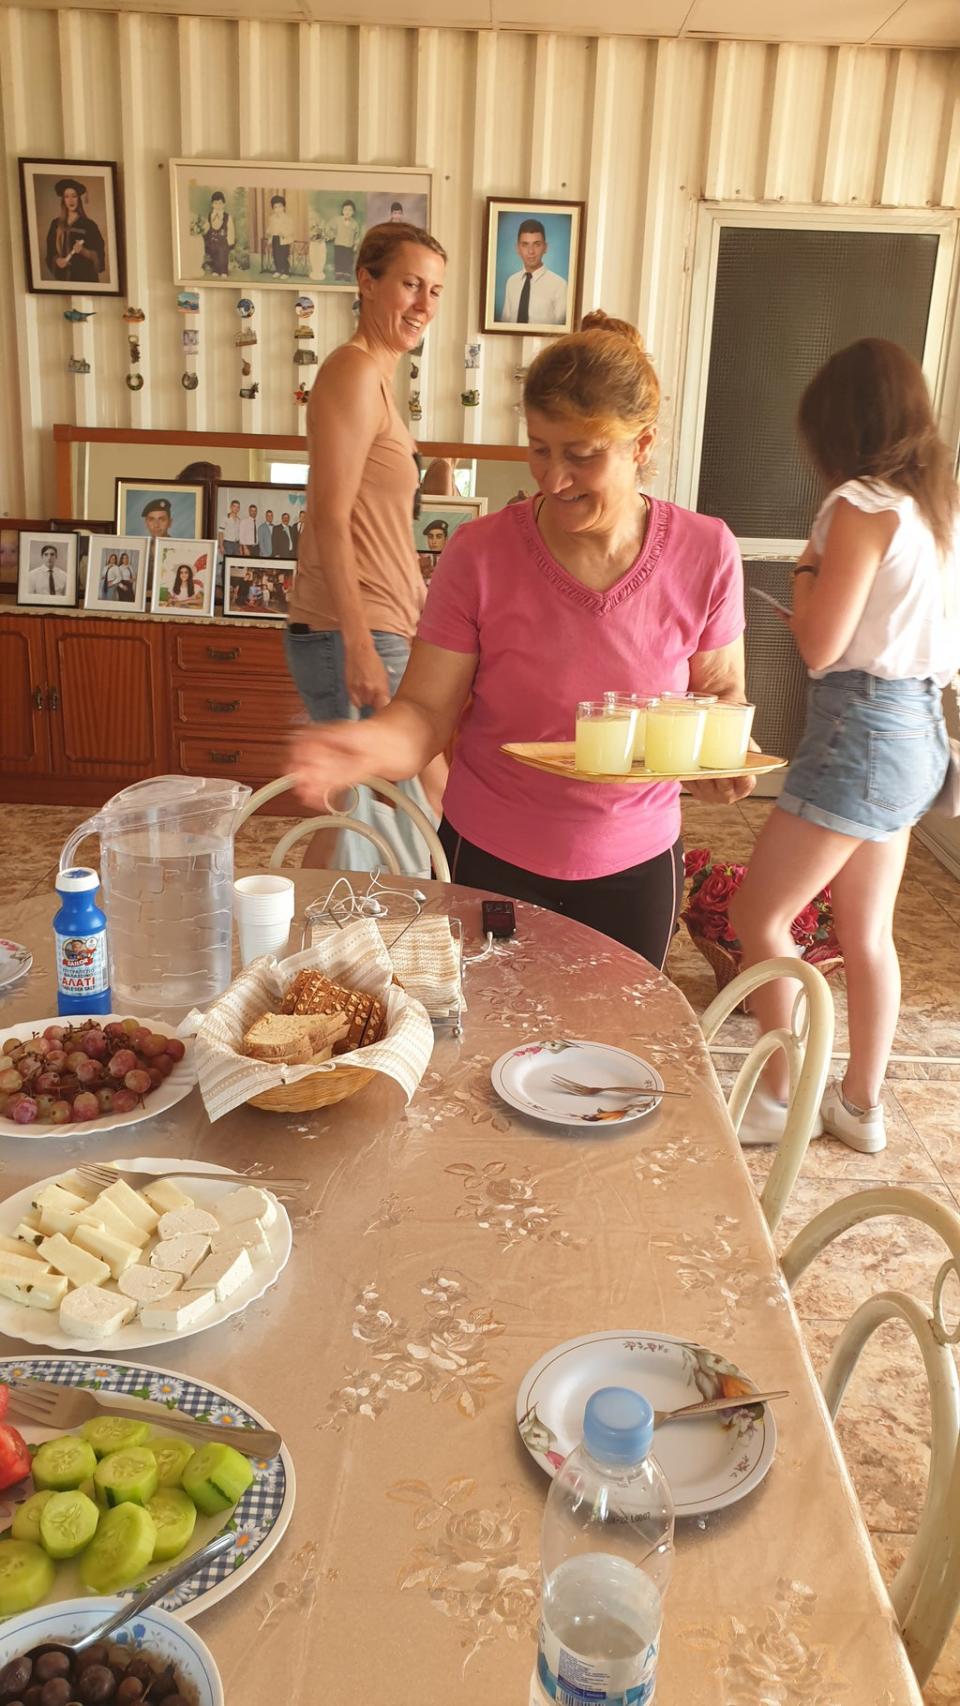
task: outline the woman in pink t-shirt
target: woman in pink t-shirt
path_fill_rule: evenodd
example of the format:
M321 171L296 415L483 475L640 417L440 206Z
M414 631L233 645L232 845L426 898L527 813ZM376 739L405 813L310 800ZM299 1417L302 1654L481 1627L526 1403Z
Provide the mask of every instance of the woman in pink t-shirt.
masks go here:
M329 791L376 773L396 780L417 773L458 731L440 831L455 880L563 912L626 944L660 967L676 923L683 877L678 784L666 782L643 788L567 781L522 767L499 750L504 742L571 739L577 703L611 690L646 693L693 689L735 701L744 700L742 569L736 543L723 522L644 495L638 487L654 441L660 394L657 378L635 329L598 312L587 316L580 332L553 341L532 363L524 389L531 466L540 495L458 529L434 574L407 672L392 705L362 723L325 725L300 735L294 762L304 797L320 805ZM751 779L692 783L690 791L700 799L728 802L750 791Z

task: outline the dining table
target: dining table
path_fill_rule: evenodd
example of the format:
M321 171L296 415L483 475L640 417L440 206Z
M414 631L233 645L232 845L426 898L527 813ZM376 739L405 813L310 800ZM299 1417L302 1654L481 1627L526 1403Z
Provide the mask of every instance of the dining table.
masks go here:
M276 1284L241 1313L205 1332L135 1353L137 1361L222 1387L280 1429L296 1469L296 1503L286 1536L259 1569L238 1570L234 1590L201 1615L197 1626L221 1669L227 1706L381 1702L394 1706L526 1706L532 1687L540 1598L539 1541L548 1477L517 1431L517 1391L527 1370L558 1344L607 1332L627 1347L669 1336L734 1362L760 1390L779 1390L774 1458L760 1483L723 1508L678 1519L673 1572L665 1606L656 1706L905 1706L921 1698L696 1015L671 979L620 944L554 912L518 903L515 935L489 944L482 933L479 890L419 881L433 908L463 922L463 1025L438 1029L431 1059L408 1105L398 1084L379 1074L351 1098L309 1113L279 1113L243 1106L211 1125L197 1088L170 1111L102 1135L74 1125L38 1141L0 1121L0 1189L4 1197L80 1162L149 1155L220 1163L263 1181L298 1175L308 1187L289 1201L294 1251ZM553 1127L507 1106L491 1085L491 1065L511 1047L568 1039L613 1044L652 1064L675 1094L635 1121ZM31 948L32 969L0 994L0 1028L56 1015L50 895L0 912L0 930ZM330 872L296 872L297 915L330 888ZM3 1359L43 1353L0 1337Z

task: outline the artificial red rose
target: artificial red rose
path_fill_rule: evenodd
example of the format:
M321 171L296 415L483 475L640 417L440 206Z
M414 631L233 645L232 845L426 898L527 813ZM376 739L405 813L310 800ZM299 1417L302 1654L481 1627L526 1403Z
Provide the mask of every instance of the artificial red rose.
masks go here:
M807 938L812 938L820 925L820 917L815 903L810 902L794 920L791 926L793 938L798 943Z
M688 880L695 876L704 869L709 862L711 857L709 849L701 848L690 849L685 854L685 875Z
M708 912L716 911L726 913L730 899L740 884L742 877L731 874L719 867L715 867L703 884L698 894L698 906Z
M716 912L712 912L695 917L693 921L697 933L707 940L719 941L727 927L727 920L723 914Z

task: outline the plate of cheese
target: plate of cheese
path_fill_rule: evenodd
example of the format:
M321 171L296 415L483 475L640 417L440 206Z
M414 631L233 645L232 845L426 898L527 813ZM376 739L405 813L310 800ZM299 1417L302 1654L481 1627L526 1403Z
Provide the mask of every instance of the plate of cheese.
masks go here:
M125 1352L182 1338L222 1323L264 1294L282 1272L292 1251L292 1229L285 1208L255 1180L248 1185L224 1184L212 1165L208 1177L178 1180L175 1172L145 1179L139 1190L120 1178L103 1190L73 1171L46 1178L0 1203L0 1332L29 1343L67 1350Z

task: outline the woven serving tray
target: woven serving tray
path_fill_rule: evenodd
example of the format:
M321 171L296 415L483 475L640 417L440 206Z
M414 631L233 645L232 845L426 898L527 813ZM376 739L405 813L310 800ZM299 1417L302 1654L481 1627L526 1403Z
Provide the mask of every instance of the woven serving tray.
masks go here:
M743 766L735 769L714 770L700 767L666 774L647 770L644 765L635 762L630 772L623 774L596 774L578 770L575 766L575 743L570 742L506 743L500 749L516 761L547 773L585 782L620 785L724 779L765 774L786 767L788 759L754 752L748 753Z

